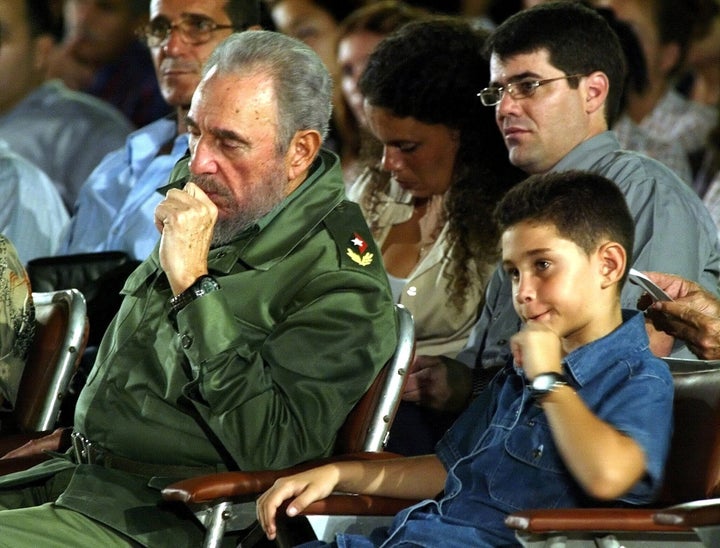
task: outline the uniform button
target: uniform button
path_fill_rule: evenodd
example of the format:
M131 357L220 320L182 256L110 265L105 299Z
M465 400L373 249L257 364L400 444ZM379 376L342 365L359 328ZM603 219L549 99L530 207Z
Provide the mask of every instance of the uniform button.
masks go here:
M508 341L505 339L499 339L497 342L498 345L502 346L506 345Z
M181 337L181 344L184 349L187 349L191 347L193 340L192 342L192 337L186 334Z
M413 297L417 295L417 288L414 286L412 286L408 288L406 292L407 294L408 295Z
M226 251L222 251L218 253L218 257L221 258L225 257L227 254L227 252Z

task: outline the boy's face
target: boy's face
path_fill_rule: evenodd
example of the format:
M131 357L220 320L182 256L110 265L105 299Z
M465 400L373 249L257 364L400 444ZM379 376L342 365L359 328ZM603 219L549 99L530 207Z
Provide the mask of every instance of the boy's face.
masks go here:
M607 326L603 320L606 316L602 312L609 295L600 293L603 282L601 260L595 251L588 256L577 244L560 236L552 224L521 222L506 229L501 237L503 268L512 281L514 307L523 322L540 322L558 335L563 341L566 350L580 346L607 334Z

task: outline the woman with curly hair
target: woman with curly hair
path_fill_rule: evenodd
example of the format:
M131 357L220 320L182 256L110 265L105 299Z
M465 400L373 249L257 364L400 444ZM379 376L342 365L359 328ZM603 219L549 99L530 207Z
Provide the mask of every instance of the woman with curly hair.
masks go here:
M483 303L484 288L497 263L498 230L493 220L493 207L511 185L523 178L523 174L511 165L491 109L484 109L476 93L489 82L489 64L481 53L486 34L461 20L444 17L409 23L379 43L371 55L360 81L368 127L382 144L382 160L378 166L369 167L348 190L349 197L360 204L381 251L396 302L404 305L414 314L418 356L455 356L464 346ZM455 416L441 416L428 409L408 404L400 407L388 448L406 454L417 454L431 449Z
M369 128L384 146L380 166L368 168L349 190L350 197L360 204L381 249L396 299L410 309L416 319L417 353L452 355L462 349L482 302L485 283L496 265L498 231L492 216L493 207L507 189L523 175L508 162L506 149L494 121L493 112L483 108L476 94L489 81L489 67L481 52L485 34L456 19L436 18L430 20L410 23L380 43L371 56L360 82Z

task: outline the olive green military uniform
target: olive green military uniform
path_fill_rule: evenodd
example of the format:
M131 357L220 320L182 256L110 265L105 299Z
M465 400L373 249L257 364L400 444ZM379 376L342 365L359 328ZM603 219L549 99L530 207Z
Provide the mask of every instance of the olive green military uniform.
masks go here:
M345 200L338 158L322 151L308 179L281 204L230 244L211 250L208 269L222 288L193 301L178 313L175 326L169 318L171 291L159 263L157 250L126 280L123 305L104 337L96 362L77 404L74 430L92 443L97 464L79 464L61 457L25 472L2 478L0 488L19 487L36 477L43 480L33 492L33 505L62 491L54 506L77 511L147 546L197 546L203 533L192 517L180 516L177 508L161 508L158 488L180 477L226 468L255 469L284 467L331 453L337 428L395 348L396 330L392 300L378 252L357 206ZM6 520L0 511L0 541L11 544L13 522L21 528L23 511ZM17 492L0 496L0 504L17 504ZM50 538L61 520L42 524ZM173 173L182 177L182 166Z

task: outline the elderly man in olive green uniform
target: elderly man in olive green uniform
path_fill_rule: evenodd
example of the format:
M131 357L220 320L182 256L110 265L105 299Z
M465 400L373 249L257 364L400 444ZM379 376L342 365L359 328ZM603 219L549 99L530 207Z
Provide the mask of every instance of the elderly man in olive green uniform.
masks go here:
M155 212L161 240L154 252L126 281L123 305L103 340L95 366L78 401L73 435L76 449L32 469L1 478L0 506L16 509L0 511L0 546L198 546L203 532L193 518L162 505L158 488L177 478L228 468L251 469L286 466L330 453L337 429L395 347L396 331L392 300L378 253L357 206L346 201L337 157L320 149L330 116L331 84L327 71L310 48L277 32L249 31L228 37L210 58L189 109L190 157L176 166L175 183Z

